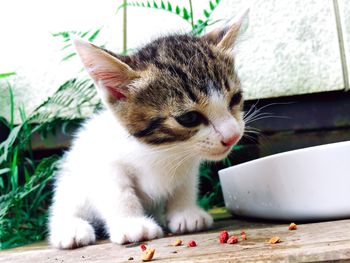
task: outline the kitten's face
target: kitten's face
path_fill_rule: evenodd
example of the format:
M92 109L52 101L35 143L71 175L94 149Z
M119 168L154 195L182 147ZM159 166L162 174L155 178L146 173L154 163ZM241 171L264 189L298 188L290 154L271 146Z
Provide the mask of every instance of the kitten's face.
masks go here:
M106 104L123 124L131 134L143 142L154 147L178 147L190 152L195 156L211 160L219 160L225 157L233 146L243 136L244 126L242 115L243 100L240 84L234 69L234 62L230 50L238 30L237 26L216 32L217 36L212 33L200 38L184 35L178 35L161 38L151 43L135 54L127 57L117 56L89 44L76 42L78 52L99 90Z

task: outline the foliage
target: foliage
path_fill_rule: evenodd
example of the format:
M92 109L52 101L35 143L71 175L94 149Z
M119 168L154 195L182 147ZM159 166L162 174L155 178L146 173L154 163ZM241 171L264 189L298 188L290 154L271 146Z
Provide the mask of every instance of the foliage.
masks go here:
M203 193L199 196L198 204L203 208L207 210L216 207L224 206L224 202L222 193L221 186L217 172L218 168L218 165L221 169L229 167L233 165L229 157L225 157L219 164L220 165L210 162L206 162L202 163L199 172L202 183L204 180L206 184L207 191ZM239 145L235 145L232 150L234 151L243 148Z
M159 1L155 0L149 0L147 1L127 1L126 4L124 3L118 7L117 12L121 9L128 6L133 7L139 7L160 10L173 14L179 17L191 25L192 30L191 33L195 35L201 34L204 30L210 23L210 18L213 12L222 0L212 0L208 1L208 8L202 10L203 17L197 20L194 19L192 0L188 0L188 7L184 6L174 5L169 1L166 2L162 0Z
M9 87L11 116L9 122L2 118L0 119L1 125L9 130L7 138L0 145L0 249L8 248L29 243L37 240L41 240L45 237L46 231L47 211L51 193L48 189L51 178L55 169L58 156L53 156L44 159L37 163L34 160L31 149L31 137L34 132L40 130L46 124L39 124L34 126L30 123L31 117L27 118L23 109L19 108L22 123L16 126L13 119L15 108L13 95L11 87Z
M88 41L92 42L97 38L100 33L102 29L102 28L97 29L91 32L91 30L85 31L64 31L52 34L54 37L58 37L62 38L63 44L62 50L64 50L71 49L72 45L72 39L77 37L88 40ZM62 60L66 61L75 56L76 52L71 51L66 55L64 56Z
M219 179L217 175L212 171L214 170L211 163L202 163L199 173L202 181L205 179L206 183L209 184L210 191L208 191L199 196L198 204L203 208L207 210L214 207L215 206L223 206L223 202L221 188Z
M7 73L0 73L0 80L2 78L6 78L17 74L14 72L9 72Z
M30 118L30 122L41 123L51 123L57 119L64 120L74 120L83 118L98 110L101 106L101 102L97 96L96 91L90 79L80 78L69 80L62 84L57 91L37 108L34 111Z

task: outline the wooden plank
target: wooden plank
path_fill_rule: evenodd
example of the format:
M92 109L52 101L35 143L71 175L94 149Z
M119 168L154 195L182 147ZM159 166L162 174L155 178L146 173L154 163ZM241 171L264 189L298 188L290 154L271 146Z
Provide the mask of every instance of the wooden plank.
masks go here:
M350 219L318 223L298 224L298 230L292 231L288 230L288 224L261 223L233 220L220 221L216 223L215 230L193 234L167 237L147 242L149 246L156 247L155 262L214 262L283 261L292 262L311 261L350 260ZM23 263L35 262L62 263L91 262L95 263L114 262L140 262L140 246L119 246L105 241L99 244L69 251L61 251L41 245L27 247L0 252L0 263L10 262ZM242 228L247 232L247 240L233 245L219 243L218 238L219 231L223 229L228 230L230 234L239 234ZM171 244L177 239L181 239L186 243L193 238L199 246L192 248L185 246L175 247ZM269 238L276 235L281 237L282 242L274 245L268 244ZM134 260L127 260L132 256Z

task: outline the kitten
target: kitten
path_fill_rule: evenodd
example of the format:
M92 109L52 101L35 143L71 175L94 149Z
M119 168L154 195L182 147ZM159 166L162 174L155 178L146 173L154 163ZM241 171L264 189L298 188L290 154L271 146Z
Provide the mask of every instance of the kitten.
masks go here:
M71 148L63 158L56 176L56 182L49 222L49 240L53 247L68 249L93 244L96 239L94 225L98 223L103 225L112 242L119 244L157 238L163 236L163 230L156 220L160 220L153 211L160 211L159 207L164 204L164 224L172 233L182 233L202 230L210 227L213 222L211 216L196 205L199 165L202 160L220 160L228 155L232 147L242 136L244 129L242 116L243 98L239 80L234 70L234 60L232 51L243 18L230 26L215 30L201 37L196 37L184 34L174 35L158 38L131 56L121 56L79 40L75 40L75 47L84 65L94 82L105 105L106 109L88 119L76 135Z

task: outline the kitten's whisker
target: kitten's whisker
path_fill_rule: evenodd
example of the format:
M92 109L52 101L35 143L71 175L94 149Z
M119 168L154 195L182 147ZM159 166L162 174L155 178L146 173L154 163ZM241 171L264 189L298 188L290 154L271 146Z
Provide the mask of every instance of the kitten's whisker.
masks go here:
M248 135L249 134L244 134L243 137L246 138L255 143L258 143L258 141L256 137Z
M258 98L257 102L252 105L251 106L247 112L245 114L244 112L243 119L250 114L252 110L256 111L254 110L258 108L256 107L259 101L259 100Z
M257 108L256 109L258 110L256 111L261 111L269 107L277 105L287 105L297 103L295 102L277 102L273 103L270 103L263 106L259 108L256 107L256 106L257 104L256 102L253 106ZM257 103L258 101L259 101L258 99Z
M291 119L289 117L285 116L273 115L269 115L271 116L264 116L253 118L254 119L247 121L249 122L245 122L248 123L255 122L255 121L264 119L273 118L287 119Z
M254 112L254 113L244 119L245 122L246 120L246 122L251 120L252 119L256 118L257 117L264 116L268 116L272 115L272 113L262 112L263 113L258 112Z
M255 121L257 119L261 117L273 117L274 115L270 113L261 113L257 114L253 116L248 116L250 117L244 120L246 124L248 124Z
M253 111L248 114L244 115L244 119L250 118L259 114L265 113L266 112L261 112L261 109L255 108L254 111Z
M262 131L258 128L250 126L245 126L245 131L250 130L252 130L260 132Z
M248 133L253 134L261 134L261 132L260 131L250 130L246 130L245 133L246 135L247 133L250 134Z
M244 114L243 118L246 123L252 122L254 118L260 116L260 114L271 114L271 117L278 118L287 118L289 117L272 115L272 113L262 113L261 111L269 107L277 105L287 105L295 103L296 102L289 102L275 103L271 103L258 108L255 106L258 104L259 100L254 104L252 105L248 111ZM255 109L253 112L251 111L254 109Z

